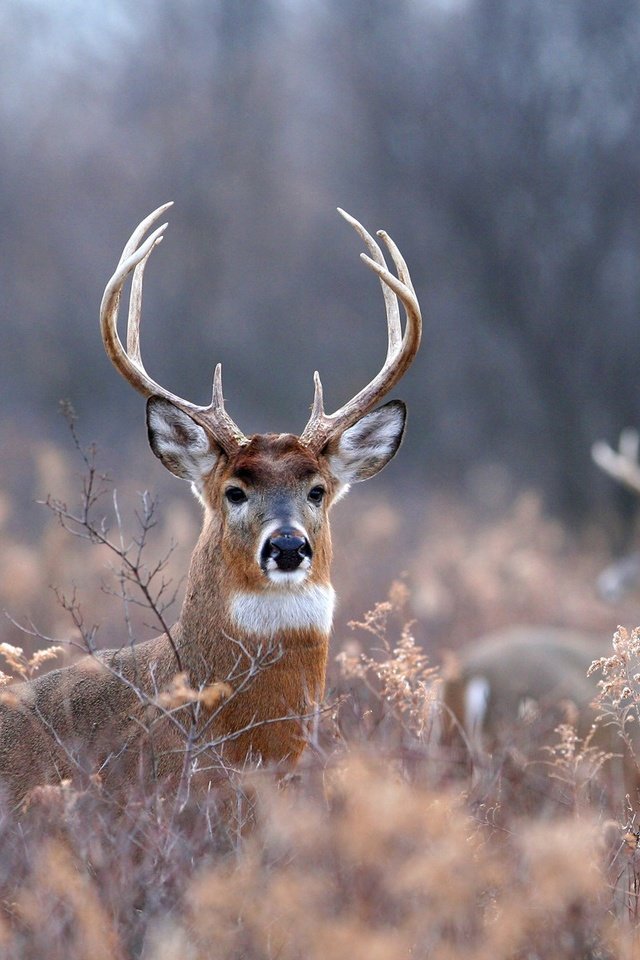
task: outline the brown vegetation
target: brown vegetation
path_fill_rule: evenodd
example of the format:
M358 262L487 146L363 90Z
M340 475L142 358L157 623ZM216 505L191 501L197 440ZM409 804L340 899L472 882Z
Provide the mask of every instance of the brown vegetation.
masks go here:
M523 757L461 764L440 744L438 710L439 658L416 639L432 633L452 648L462 645L475 627L499 626L523 613L540 624L554 610L558 624L602 630L602 712L621 721L624 733L637 722L637 634L618 632L612 651L606 622L619 615L593 599L593 577L605 556L575 544L563 529L545 518L533 498L524 498L499 520L482 525L457 508L430 513L411 555L395 562L408 568L411 585L395 584L389 598L349 630L338 626L328 708L310 733L309 749L297 775L278 786L268 770L228 771L227 785L196 804L189 795L133 786L124 800L115 798L97 773L33 791L19 821L5 808L0 815L0 945L6 960L83 960L87 957L154 960L360 958L418 957L457 960L541 958L632 958L637 947L637 796L613 803L599 777L600 756L566 723L553 736L547 758L533 773L526 760L526 723L518 740ZM33 549L31 574L4 602L17 616L30 605L46 626L25 637L10 620L5 622L4 668L24 676L40 666L43 631L76 645L82 642L78 622L60 631L65 615L51 594L44 602L33 585L80 575L85 585L104 573L105 551L65 535L55 549ZM120 593L133 632L152 619L148 605L136 608L116 568L115 589L87 591L82 608L102 614ZM389 523L402 524L383 506L363 520L373 585L380 575L371 544L388 542ZM160 553L173 515L169 504L149 531L145 551ZM201 696L177 675L164 708L196 701ZM353 609L359 601L346 578L346 603ZM562 602L561 575L574 599ZM167 582L175 560L171 555L162 575ZM434 531L429 552L424 531L429 524ZM12 549L5 538L5 562L11 563ZM81 610L75 597L66 607Z

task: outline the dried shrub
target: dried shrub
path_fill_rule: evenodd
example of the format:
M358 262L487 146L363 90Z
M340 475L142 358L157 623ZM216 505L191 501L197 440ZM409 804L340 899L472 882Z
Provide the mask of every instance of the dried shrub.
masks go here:
M373 698L402 720L403 725L422 740L429 730L438 696L439 668L430 665L429 659L414 637L414 622L402 620L408 597L406 587L399 582L392 584L388 601L378 603L367 613L362 621L353 621L348 625L357 634L365 634L372 638L366 648L356 639L351 639L335 658L344 682L359 680ZM389 636L389 620L399 620L397 641L391 642Z
M441 647L457 648L490 631L517 623L565 626L610 635L623 610L632 615L637 606L637 593L618 603L616 610L596 596L595 586L598 575L610 560L604 535L588 530L581 537L568 531L556 520L547 516L539 497L531 492L520 495L497 516L482 516L465 504L440 498L428 504L419 544L409 566L414 610L422 625L429 650Z
M323 764L308 762L297 783L281 789L266 774L248 776L244 787L255 811L250 831L222 834L220 813L209 801L176 821L167 798L153 807L149 796L116 816L98 790L82 795L68 789L61 804L36 805L22 826L21 844L6 841L12 827L3 820L2 915L3 957L13 958L159 957L169 960L224 958L299 960L412 956L429 958L624 957L625 929L612 934L610 924L612 903L606 833L591 813L550 821L511 821L508 831L477 820L460 791L433 789L411 775L397 759L392 762L366 753L341 751Z
M516 787L506 791L506 761L482 777L453 778L437 734L438 670L427 659L407 609L411 602L403 585L394 585L389 597L355 625L338 658L339 677L329 711L317 716L299 772L283 780L264 769L235 772L224 786L196 795L187 789L172 791L150 778L133 784L123 798L110 795L97 772L81 781L37 788L19 813L0 806L0 955L7 960L134 960L325 960L372 960L405 957L446 960L628 960L638 948L640 869L635 795L622 810L608 805L607 797L587 789L604 756L565 724L548 752L545 777L561 787L563 802L523 814ZM587 556L572 567L573 598L560 599L559 574L573 547L531 500L523 500L486 538L487 527L471 531L464 513L428 519L432 529L447 535L419 548L413 578L419 590L433 577L433 592L418 596L426 625L461 640L521 614L539 618L551 606L560 621L574 622L593 564ZM58 527L45 563L36 550L32 561L50 570L94 574L107 553L116 558L116 594L124 604L126 642L137 634L131 591L142 590L142 620L163 621L168 595L163 565L145 563L158 518L147 499L141 511L143 536L107 538L107 528L70 509L60 499L50 501L59 519L88 534L94 550L81 540L63 548ZM613 656L597 662L604 675L601 699L603 722L616 719L624 735L636 725L639 634L618 631ZM153 708L177 715L222 703L232 693L223 682L196 690L177 663L174 680L151 698ZM65 637L91 650L98 640L94 624L105 608L102 592L88 625L73 593L62 604L72 623ZM33 652L7 640L0 648L4 661L19 677L28 679L54 651ZM367 534L378 542L394 517L383 512ZM579 615L596 619L603 614L595 602ZM41 631L28 627L32 646ZM83 508L95 487L83 489Z

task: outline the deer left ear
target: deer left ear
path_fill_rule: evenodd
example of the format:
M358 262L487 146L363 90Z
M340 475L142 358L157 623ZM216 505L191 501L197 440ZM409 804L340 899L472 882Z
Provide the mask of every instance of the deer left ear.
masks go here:
M346 489L350 483L363 481L376 475L395 455L401 443L406 423L406 406L402 401L394 400L367 414L341 435L333 450L329 449L326 454L331 472Z

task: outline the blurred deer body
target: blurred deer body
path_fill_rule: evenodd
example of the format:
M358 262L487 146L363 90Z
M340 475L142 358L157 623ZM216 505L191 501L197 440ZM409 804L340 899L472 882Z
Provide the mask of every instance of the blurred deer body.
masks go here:
M556 731L559 724L570 722L581 741L588 737L588 745L618 758L607 766L626 791L633 791L638 786L638 771L615 724L599 723L593 728L599 712L593 704L598 692L598 675L586 676L591 663L607 655L607 639L563 628L518 626L506 629L478 639L458 653L442 691L444 736L446 742L463 744L463 755L468 758L491 753L498 761L514 748L527 760L550 759L540 750L559 740Z
M578 708L579 734L585 736L596 714L588 709L597 692L596 682L586 674L592 661L603 655L604 641L600 638L558 628L513 627L479 639L462 650L451 676L446 681L444 698L446 706L471 741L491 749L497 742L504 741L513 725L534 709L549 721L549 734L560 720L559 705L568 701Z
M581 740L589 736L591 744L604 752L621 755L622 779L627 790L634 791L639 786L638 769L615 723L601 723L591 732L599 712L592 704L599 692L597 675L587 676L590 663L612 654L604 638L562 628L518 626L506 629L480 638L457 651L442 690L444 740L461 746L465 757L485 753L500 754L514 745L520 747L524 741L530 759L542 747L551 744L558 724L570 720ZM625 428L620 435L617 450L601 440L592 446L592 457L596 464L617 482L640 494L640 439L637 431ZM635 552L606 568L599 577L597 585L600 594L610 600L619 599L628 588L636 584L640 570L640 554ZM626 728L633 741L634 753L640 751L640 737L632 724Z
M234 767L251 760L293 765L305 746L305 722L322 699L334 600L330 579L331 545L328 510L350 485L376 475L396 453L403 435L406 411L400 400L372 409L404 374L418 349L421 333L420 311L405 262L389 237L381 232L399 275L389 272L379 246L357 221L340 211L368 247L363 259L379 277L385 300L389 343L386 361L373 381L334 414L325 414L320 378L315 374L315 395L310 419L300 437L290 434L244 435L224 410L220 365L216 366L212 404L201 408L168 392L147 375L140 355L139 334L143 272L149 255L162 238L166 223L143 239L168 204L148 216L134 232L104 293L100 323L107 352L124 378L147 398L147 424L151 449L172 473L190 482L205 511L202 530L192 556L180 619L169 635L84 658L69 668L56 670L28 683L12 686L0 709L0 788L18 803L33 786L74 776L80 750L90 756L105 781L118 785L139 777L143 751L151 738L154 772L165 780L179 780L185 764L184 728L173 721L192 710L190 769L200 771L205 784L215 779L213 756ZM133 270L126 351L117 334L117 314L123 283ZM195 696L163 708L165 694L178 675ZM398 297L407 316L404 332L400 321Z

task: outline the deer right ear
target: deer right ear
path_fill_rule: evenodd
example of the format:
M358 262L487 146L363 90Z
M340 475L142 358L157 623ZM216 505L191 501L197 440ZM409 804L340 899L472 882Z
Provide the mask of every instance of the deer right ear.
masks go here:
M149 443L153 452L171 473L192 483L198 493L201 493L204 479L214 467L219 456L219 450L213 445L204 429L189 416L171 402L159 396L151 396L147 403L147 422Z

